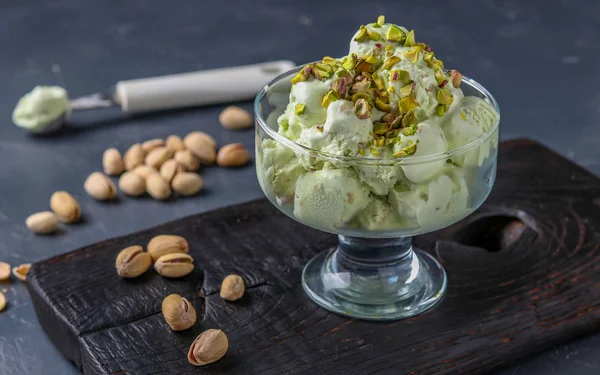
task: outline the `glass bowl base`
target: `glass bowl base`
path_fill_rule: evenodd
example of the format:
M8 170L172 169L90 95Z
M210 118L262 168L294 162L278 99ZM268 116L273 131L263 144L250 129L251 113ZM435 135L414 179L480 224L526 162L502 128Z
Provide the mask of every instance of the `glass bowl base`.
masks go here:
M407 265L405 260L396 265L392 264L381 265L365 264L361 267L345 267L338 248L318 254L308 262L303 271L302 278L303 289L314 302L331 312L350 317L371 320L395 320L412 317L426 311L442 300L447 286L447 276L441 264L428 253L417 249L411 250L409 278L405 277Z

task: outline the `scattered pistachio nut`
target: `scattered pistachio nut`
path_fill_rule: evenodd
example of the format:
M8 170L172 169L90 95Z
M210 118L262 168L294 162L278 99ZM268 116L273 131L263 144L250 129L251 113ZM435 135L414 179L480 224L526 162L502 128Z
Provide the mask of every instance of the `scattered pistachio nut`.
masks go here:
M132 172L143 178L144 180L146 179L152 174L158 173L158 171L156 168L143 164L133 169Z
M176 174L183 172L183 168L177 161L173 159L170 159L165 162L164 162L160 168L160 173L163 178L169 183L172 181Z
M207 165L211 165L215 163L216 157L216 144L215 139L203 132L197 131L189 134L184 138L184 144L188 150L190 150L195 156L199 158L201 163Z
M180 331L185 330L191 327L195 324L197 316L196 317L196 312L192 304L186 299L177 294L171 294L163 300L161 307L163 315L167 323L173 331Z
M158 173L154 173L149 175L146 179L146 190L151 197L157 200L165 200L169 198L171 194L171 188L168 182Z
M145 179L137 173L131 171L125 173L120 177L118 185L120 190L124 193L129 196L137 197L143 195L145 192L146 186Z
M185 146L182 139L179 136L175 135L171 135L167 137L166 142L166 147L173 150L175 152L185 150Z
M9 279L11 272L11 265L5 262L0 262L0 281L4 281Z
M182 253L173 253L171 254L167 254L162 256L157 259L154 265L155 270L162 276L172 278L176 278L186 276L194 270L193 259L190 255Z
M182 166L185 171L194 172L199 168L200 162L199 158L194 155L191 151L187 150L183 150L175 152L175 160Z
M126 170L130 171L139 166L144 164L146 153L143 149L141 144L137 143L129 148L124 155L124 166Z
M15 267L13 267L12 272L13 276L22 281L26 281L27 275L31 267L31 263L26 263Z
M121 250L116 258L115 265L118 275L124 278L134 278L146 272L152 264L152 259L149 253L143 251L142 247L138 245L133 245Z
M57 191L51 196L50 201L50 206L53 212L56 214L60 221L67 223L75 223L80 219L81 215L81 209L79 204L75 198L72 195L65 191Z
M225 277L221 285L220 294L220 298L230 301L235 301L241 298L245 291L245 285L243 279L238 275L232 274Z
M249 153L241 143L232 143L234 144L229 144L221 148L217 156L217 165L225 167L239 167L247 164L249 160Z
M162 165L165 162L173 157L174 153L172 149L165 147L157 147L152 150L146 155L145 162L146 165L159 169Z
M49 211L43 211L30 215L26 220L26 225L33 233L40 234L47 234L54 233L58 229L59 223L59 219L53 212Z
M84 188L87 193L93 198L97 200L105 200L114 199L117 195L117 190L113 182L105 175L99 172L94 172L89 175L84 184Z
M124 161L122 157L120 152L115 148L109 148L104 152L102 161L104 172L104 174L117 176L124 172L125 166Z
M201 191L203 187L203 180L199 174L191 172L182 172L175 175L171 183L172 188L178 195L183 196L191 196L195 195Z
M176 235L159 235L152 238L147 246L148 253L151 255L153 262L164 255L176 253L186 253L189 251L189 247L188 243L186 239L180 236Z
M235 106L229 106L223 110L219 116L219 121L223 127L229 130L236 130L245 129L251 127L253 123L253 119L249 112L239 107Z
M227 352L229 343L227 337L223 331L214 329L210 329L201 333L193 342L190 347L188 354L188 361L195 366L201 366L215 362L222 358Z
M0 294L0 311L4 310L7 304L6 298L4 294L1 291Z
M160 147L164 147L165 145L165 141L161 139L157 138L153 139L143 142L141 145L145 153L148 153L153 150Z

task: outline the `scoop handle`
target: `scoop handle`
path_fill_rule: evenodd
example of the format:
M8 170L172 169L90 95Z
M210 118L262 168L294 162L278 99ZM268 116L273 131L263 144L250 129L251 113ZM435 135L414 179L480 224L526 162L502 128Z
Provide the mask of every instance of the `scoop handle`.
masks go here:
M272 79L296 66L294 62L287 60L282 60L264 63L171 75L122 81L118 82L115 89L115 99L120 104L123 111L127 113L153 111L222 103L227 102L252 99L262 87Z

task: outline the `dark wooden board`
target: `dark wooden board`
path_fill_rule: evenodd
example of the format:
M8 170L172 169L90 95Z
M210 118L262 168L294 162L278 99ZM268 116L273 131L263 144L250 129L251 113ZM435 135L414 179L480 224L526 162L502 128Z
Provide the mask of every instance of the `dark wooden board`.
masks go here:
M497 184L484 206L470 217L447 229L415 238L415 243L435 255L444 264L450 278L447 296L434 310L417 317L396 322L378 323L345 318L327 312L310 301L304 294L300 283L301 268L314 254L336 244L336 237L307 228L289 219L263 199L177 220L148 230L95 244L33 265L28 278L28 286L40 324L61 352L87 374L481 374L560 342L597 330L600 326L600 179L539 144L524 139L501 143ZM114 271L114 260L119 250L131 244L146 244L152 236L164 233L180 234L189 240L196 267L191 275L179 280L163 279L152 270L136 280L121 280ZM224 329L230 340L229 352L221 361L201 368L187 364L186 351L196 335L208 328ZM200 316L196 325L187 332L171 332L159 312L163 296L177 292L193 301ZM221 279L230 272L242 275L248 288L245 297L236 303L225 302L217 295Z

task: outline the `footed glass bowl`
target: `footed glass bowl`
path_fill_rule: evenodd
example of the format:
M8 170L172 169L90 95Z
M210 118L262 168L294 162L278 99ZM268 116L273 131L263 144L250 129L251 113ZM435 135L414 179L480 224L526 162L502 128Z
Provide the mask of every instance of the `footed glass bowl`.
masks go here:
M289 103L292 77L299 71L300 67L278 77L260 91L255 100L256 128L256 166L259 183L267 198L280 210L291 218L313 228L339 235L339 244L331 249L325 249L307 263L303 272L302 283L304 290L316 303L333 312L352 317L375 320L394 320L416 315L432 307L443 298L448 279L441 264L429 254L412 246L412 236L437 230L451 225L467 216L480 206L488 196L495 181L497 157L498 121L467 144L443 153L389 160L370 156L352 157L328 154L304 146L278 134L278 120ZM465 95L482 98L499 114L498 105L490 93L475 81L464 76L461 87ZM454 126L455 136L461 136L461 126Z

